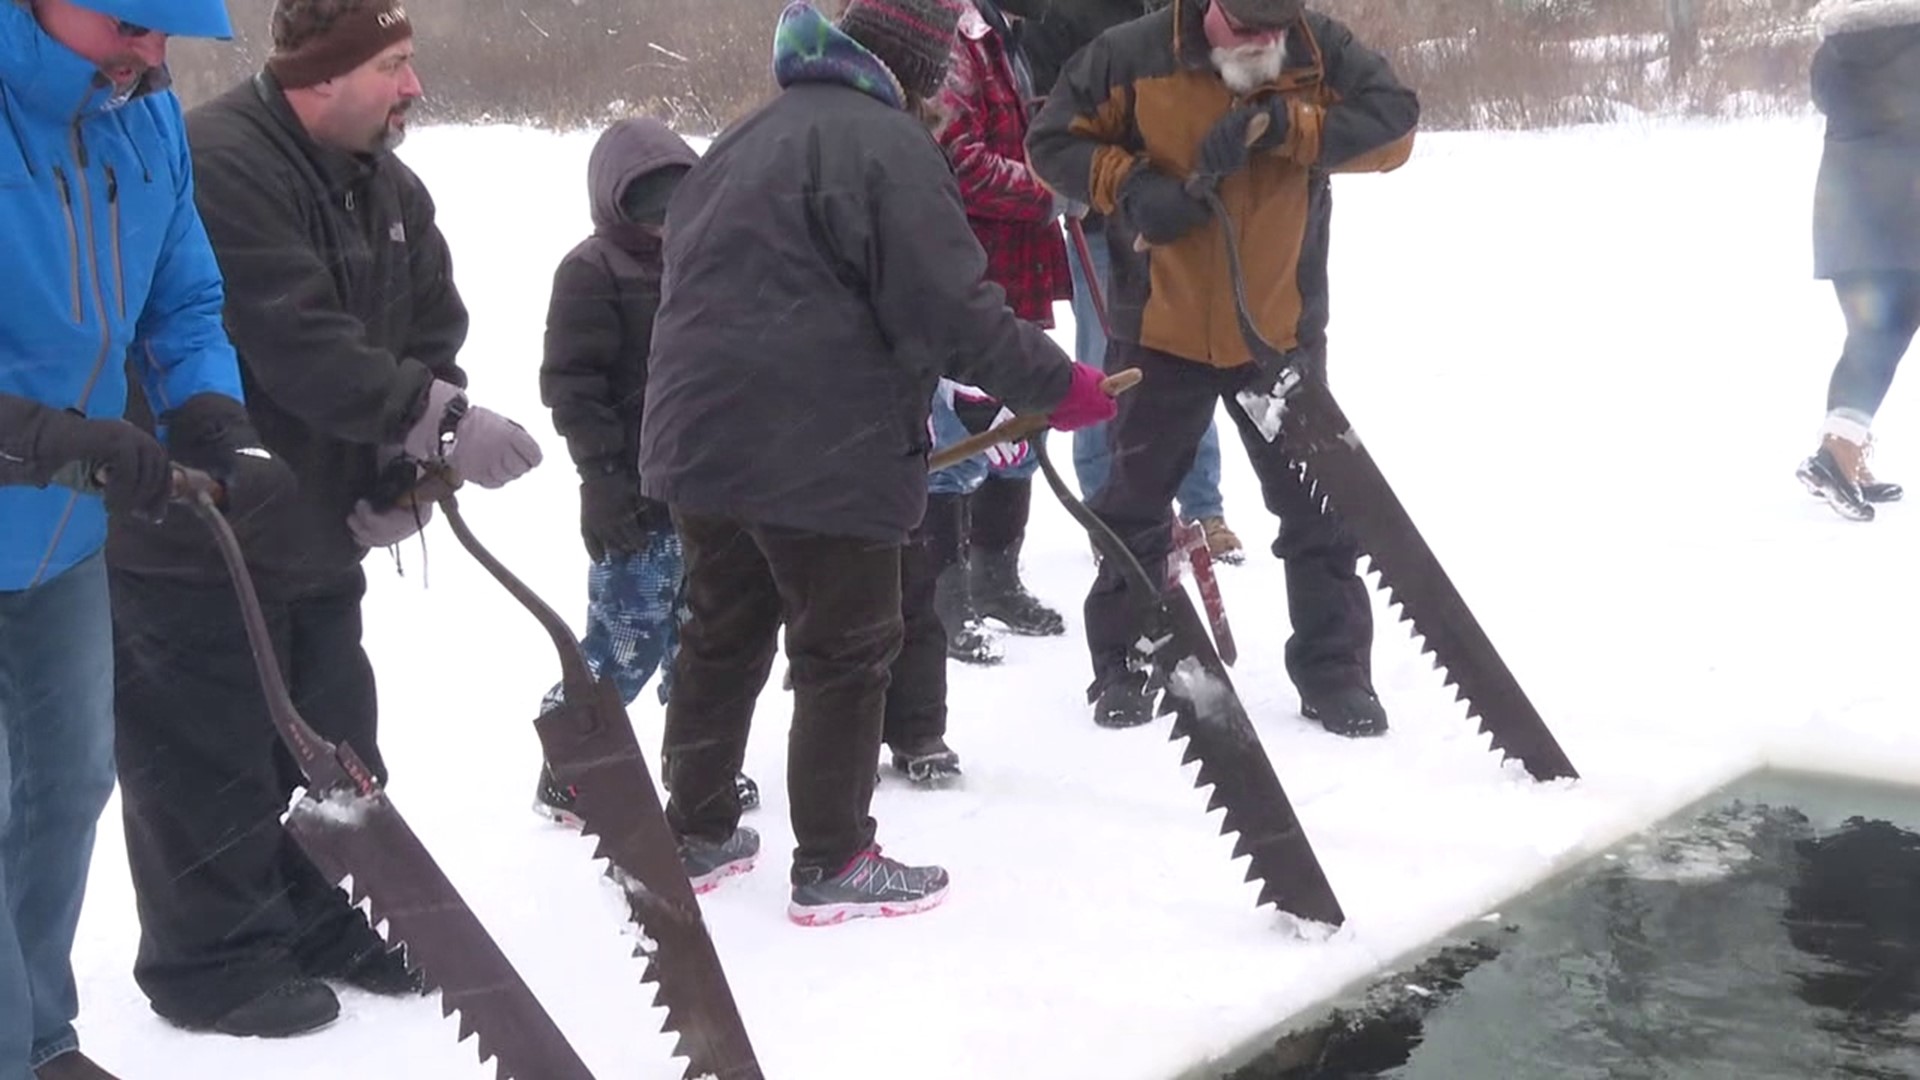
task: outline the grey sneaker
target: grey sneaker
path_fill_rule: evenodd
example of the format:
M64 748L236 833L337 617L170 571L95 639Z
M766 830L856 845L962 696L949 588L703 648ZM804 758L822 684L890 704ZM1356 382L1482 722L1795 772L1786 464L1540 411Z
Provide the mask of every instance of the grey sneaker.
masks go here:
M854 918L878 917L889 918L920 913L938 906L946 898L949 882L947 871L937 866L912 867L882 856L877 845L855 856L834 878L818 875L817 879L793 887L789 911L790 920L802 926L829 926Z
M712 891L726 878L745 873L753 868L760 848L760 837L754 829L740 826L725 841L715 842L685 837L680 841L679 856L697 895Z

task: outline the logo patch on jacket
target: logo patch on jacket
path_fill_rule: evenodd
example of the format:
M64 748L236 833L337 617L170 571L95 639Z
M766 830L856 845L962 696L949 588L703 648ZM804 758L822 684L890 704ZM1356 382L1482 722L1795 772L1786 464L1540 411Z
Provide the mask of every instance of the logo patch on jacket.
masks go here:
M389 232L390 241L402 244L406 243L407 238L404 223L400 222L395 222L390 225Z

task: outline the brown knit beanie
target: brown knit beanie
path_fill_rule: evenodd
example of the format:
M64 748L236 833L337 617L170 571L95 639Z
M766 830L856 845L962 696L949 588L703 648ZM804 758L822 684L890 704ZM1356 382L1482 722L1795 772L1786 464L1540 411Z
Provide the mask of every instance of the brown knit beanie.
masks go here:
M271 17L272 51L265 66L284 89L306 88L349 73L391 46L412 36L413 31L402 0L276 0Z
M850 0L836 25L886 64L910 96L926 102L936 97L946 78L963 0Z

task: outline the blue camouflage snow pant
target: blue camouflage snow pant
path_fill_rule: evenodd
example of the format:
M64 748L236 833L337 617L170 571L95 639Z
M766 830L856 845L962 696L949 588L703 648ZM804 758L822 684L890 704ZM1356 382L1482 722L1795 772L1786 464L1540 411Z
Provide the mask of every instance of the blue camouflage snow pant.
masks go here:
M624 702L630 706L655 673L664 669L658 695L663 704L668 698L679 624L684 616L682 545L672 527L654 531L644 551L612 556L590 565L588 583L589 604L588 629L582 645L588 665L596 676L610 676ZM557 682L542 699L542 714L555 708L563 698L563 686Z

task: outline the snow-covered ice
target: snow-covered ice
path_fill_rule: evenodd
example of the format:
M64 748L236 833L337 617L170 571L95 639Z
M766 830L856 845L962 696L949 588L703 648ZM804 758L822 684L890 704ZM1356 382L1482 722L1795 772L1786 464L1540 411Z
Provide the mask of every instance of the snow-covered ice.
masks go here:
M1089 722L1078 610L1093 569L1085 536L1041 491L1024 562L1031 586L1070 618L1066 639L1009 639L1001 668L952 667L951 738L968 774L964 789L923 794L890 777L875 798L887 850L952 870L952 898L933 914L813 930L786 921L784 751L788 699L773 673L747 760L767 803L749 819L768 843L761 867L702 899L737 998L769 1076L1160 1080L1186 1071L1763 762L1920 780L1912 631L1920 509L1891 505L1871 527L1844 522L1798 487L1791 470L1812 447L1842 326L1828 287L1809 278L1811 189L1821 140L1818 122L1801 118L1731 124L1673 123L1539 134L1430 134L1399 173L1337 178L1331 378L1345 411L1584 778L1543 786L1496 760L1382 600L1373 662L1394 729L1385 739L1345 742L1300 719L1282 667L1284 592L1256 482L1235 445L1226 454L1227 515L1255 556L1219 573L1242 656L1232 675L1350 918L1320 941L1254 901L1166 726L1106 731ZM550 643L438 524L398 578L384 552L368 560L367 642L379 673L392 797L599 1077L678 1078L620 911L584 841L528 812L540 756L530 720L557 671ZM465 362L477 401L511 413L541 438L549 460L527 480L462 501L480 538L578 626L585 581L573 471L538 399L536 376L551 269L588 228L583 165L593 137L497 127L420 129L402 152L432 186L474 323ZM105 1064L137 1077L491 1077L432 1001L393 1002L348 993L342 1021L316 1036L282 1044L182 1034L152 1016L129 974L138 937L116 803L104 821L78 951L85 1047ZM1920 467L1914 387L1899 383L1880 420L1882 476L1912 479ZM645 747L657 748L661 710L650 692L632 710Z

